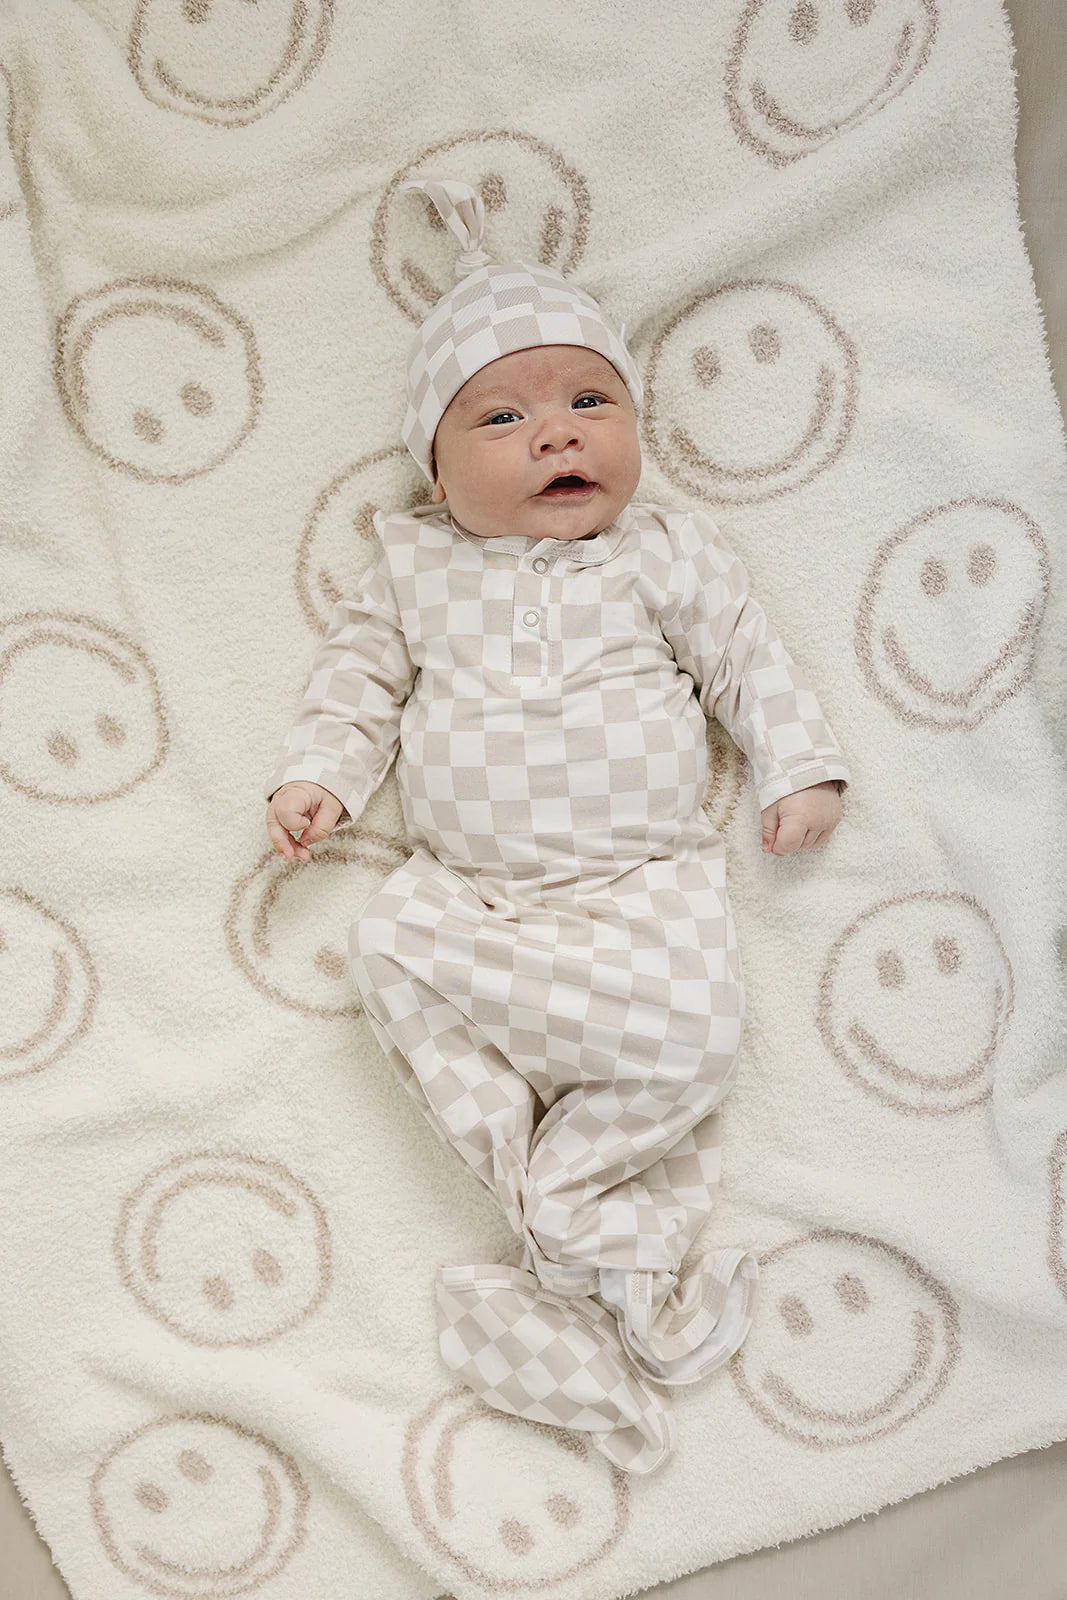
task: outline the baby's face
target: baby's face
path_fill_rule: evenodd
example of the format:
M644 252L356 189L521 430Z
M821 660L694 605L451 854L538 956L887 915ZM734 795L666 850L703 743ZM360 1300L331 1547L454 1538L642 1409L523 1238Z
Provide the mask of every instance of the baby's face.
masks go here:
M599 353L576 345L537 346L498 358L474 374L454 396L439 423L434 442L436 473L432 502L447 500L452 514L467 531L486 537L513 535L570 540L591 537L608 526L633 497L641 475L641 458L636 413L625 383L613 365ZM548 479L578 472L593 485L582 491L542 492Z

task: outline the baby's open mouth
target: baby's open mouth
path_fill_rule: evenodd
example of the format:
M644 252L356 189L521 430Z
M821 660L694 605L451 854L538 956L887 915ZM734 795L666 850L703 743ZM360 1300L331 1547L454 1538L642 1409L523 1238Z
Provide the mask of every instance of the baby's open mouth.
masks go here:
M555 498L581 498L595 491L597 485L586 481L573 475L563 475L555 479L540 492L540 496Z

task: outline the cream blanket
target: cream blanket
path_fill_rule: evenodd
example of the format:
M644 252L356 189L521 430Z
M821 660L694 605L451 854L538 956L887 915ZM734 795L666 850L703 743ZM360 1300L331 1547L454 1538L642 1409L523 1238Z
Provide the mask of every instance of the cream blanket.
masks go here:
M9 0L0 24L7 135L1 165L3 605L1 664L0 1428L6 1461L76 1600L161 1595L383 1600L518 1593L609 1600L703 1565L850 1520L1008 1455L1067 1437L1066 1086L1061 936L1067 920L1063 561L1067 451L1016 206L1011 38L995 0L679 0L671 6L336 5L324 0ZM368 564L374 510L423 500L426 488L398 441L407 341L450 277L455 241L433 236L399 183L427 171L480 184L493 252L557 265L622 321L647 387L642 497L710 510L817 692L854 773L842 823L825 850L764 858L751 775L714 724L708 812L723 827L750 1008L739 1079L726 1105L722 1200L700 1243L758 1250L761 1296L751 1337L725 1369L673 1396L680 1445L661 1473L625 1479L585 1439L485 1411L453 1379L437 1352L433 1283L439 1264L505 1259L515 1240L490 1195L424 1121L380 1051L348 985L343 942L352 913L406 854L393 776L305 870L287 870L266 843L261 788L333 602Z

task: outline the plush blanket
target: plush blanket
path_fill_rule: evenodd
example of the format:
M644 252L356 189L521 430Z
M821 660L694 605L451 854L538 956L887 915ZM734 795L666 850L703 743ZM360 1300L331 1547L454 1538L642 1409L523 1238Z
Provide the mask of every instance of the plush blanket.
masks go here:
M1006 1456L1067 1437L1065 931L1067 925L1064 586L1067 450L1016 204L1011 37L996 0L679 0L673 5L358 5L332 0L8 0L0 18L2 617L0 621L0 1207L0 1431L6 1463L75 1600L156 1596L404 1600L537 1593L564 1600L612 1600L691 1569L848 1521ZM415 327L453 280L455 243L399 185L424 173L478 184L493 253L557 266L622 322L646 386L641 497L710 512L820 698L854 776L828 846L781 859L762 855L751 771L715 722L707 812L723 831L749 1001L740 1075L725 1107L721 1200L699 1243L757 1251L760 1298L749 1339L709 1381L673 1392L679 1447L660 1473L627 1478L579 1435L491 1412L455 1381L437 1350L433 1280L440 1265L506 1259L515 1241L494 1200L419 1114L356 1004L344 958L348 922L408 850L392 772L363 812L295 867L269 849L260 792L332 608L372 558L375 510L422 504L428 489L399 442L405 353Z

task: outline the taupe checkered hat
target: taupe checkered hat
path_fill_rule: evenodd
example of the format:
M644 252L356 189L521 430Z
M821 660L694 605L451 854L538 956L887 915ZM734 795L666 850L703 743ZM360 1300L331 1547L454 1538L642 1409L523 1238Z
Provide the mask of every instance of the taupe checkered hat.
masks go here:
M605 357L620 372L639 414L643 404L643 384L624 342L625 324L616 332L594 299L550 267L516 261L497 263L483 247L485 216L482 198L474 187L460 180L421 178L401 183L400 190L419 190L429 197L442 219L465 247L456 259L456 286L442 296L420 328L410 348L407 369L408 409L401 429L402 439L431 485L435 480L430 460L436 427L453 397L474 373L501 356L534 346L564 344L588 347Z

